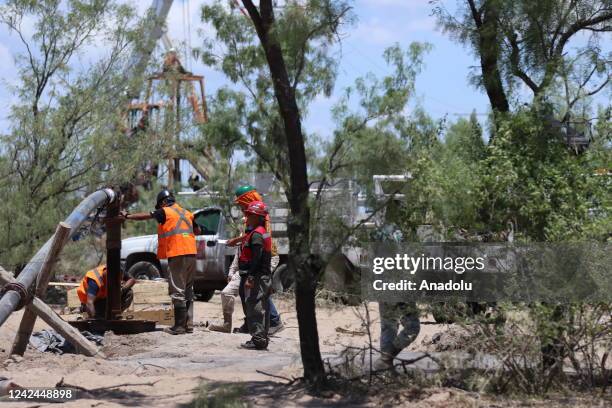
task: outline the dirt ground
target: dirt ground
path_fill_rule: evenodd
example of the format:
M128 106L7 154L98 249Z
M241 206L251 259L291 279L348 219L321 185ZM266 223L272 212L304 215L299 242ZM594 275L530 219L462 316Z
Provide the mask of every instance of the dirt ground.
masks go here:
M191 407L195 398L219 391L240 396L241 401L251 406L411 406L424 407L527 406L552 406L544 401L497 401L453 388L416 389L412 388L393 390L391 395L361 397L354 395L329 394L324 398L313 398L299 385L286 386L287 381L276 376L288 378L299 377L301 373L297 320L292 299L288 298L275 300L287 328L272 337L268 351L251 351L240 349L238 345L248 339L248 335L215 333L198 326L207 320L221 318L220 298L216 294L209 303L197 302L195 312L196 329L193 335L172 336L159 331L128 336L106 335L103 350L109 358L89 358L78 355L56 355L29 348L23 359L9 358L8 353L21 317L21 312L14 313L0 329L0 375L8 378L24 387L54 387L59 381L90 390L78 400L64 403L65 407L108 407L131 406L162 407ZM368 343L368 336L362 322L363 309L324 305L319 307L317 312L321 351L325 358L337 357L347 346L362 347ZM419 338L409 347L412 352L431 351L431 339L439 333L446 332L449 326L436 324L425 318ZM574 406L596 406L602 403L597 400L574 400L565 398L559 401L559 405ZM378 345L378 308L373 303L370 311L372 323L372 341ZM37 402L9 402L5 397L0 403L4 407L59 406ZM241 325L241 312L234 315L234 325ZM38 318L36 330L47 328Z

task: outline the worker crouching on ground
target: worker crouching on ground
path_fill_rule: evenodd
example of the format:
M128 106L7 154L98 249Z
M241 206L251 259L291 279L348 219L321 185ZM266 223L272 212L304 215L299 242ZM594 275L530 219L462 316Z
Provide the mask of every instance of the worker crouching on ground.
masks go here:
M157 197L156 209L148 213L129 214L123 212L123 217L128 220L144 220L155 219L158 223L158 243L157 256L160 260L167 259L169 272L169 293L173 303L175 322L174 326L165 330L165 332L175 335L193 332L193 286L196 267L196 240L195 235L198 231L197 225L194 225L194 217L192 213L184 209L176 203L174 196L167 190L162 190Z
M77 289L77 294L81 303L81 312L86 312L90 318L101 319L105 317L108 292L107 277L107 266L103 264L87 272L83 278L80 285ZM126 310L131 304L133 300L133 292L131 288L137 281L124 275L124 280L121 290L121 311Z
M239 261L240 287L240 294L245 300L247 324L251 335L251 340L240 346L247 349L266 349L268 345L268 333L270 318L269 298L271 293L271 258L272 242L271 235L265 230L265 221L268 214L265 204L261 201L251 202L246 211L246 223L250 231L241 242Z
M208 323L208 328L213 331L217 331L227 333L231 333L232 325L232 318L235 307L235 298L239 295L240 279L239 268L240 246L229 268L228 275L228 283L221 293L221 299L223 315L223 322L219 324ZM237 188L235 192L235 204L239 206L244 213L252 202L259 201L263 201L261 195L256 191L255 187L249 185L245 185ZM270 313L270 325L269 334L274 334L284 328L279 314L270 297L269 301ZM279 258L274 240L272 240L271 272L275 270L279 263ZM242 236L228 240L227 246L233 246L240 245L243 239L247 235ZM244 323L240 328L235 329L236 332L243 333L249 333L246 317ZM265 228L267 233L271 233L271 225L269 215L265 219ZM241 297L242 302L245 315L246 316L246 308L244 304L244 299Z

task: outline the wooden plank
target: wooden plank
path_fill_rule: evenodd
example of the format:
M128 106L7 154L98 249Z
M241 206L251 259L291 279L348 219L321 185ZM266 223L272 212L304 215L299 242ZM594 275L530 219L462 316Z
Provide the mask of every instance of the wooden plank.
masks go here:
M66 287L75 288L81 285L79 283L67 282L49 282L49 286L53 286Z
M59 254L70 236L71 226L61 221L57 227L52 241L50 249L37 278L37 284L35 292L35 296L39 297L40 299L44 300L46 292L51 276L51 272L58 258ZM12 347L11 354L16 354L22 356L25 352L36 321L36 313L30 307L26 307Z
M131 307L122 313L121 318L127 320L145 320L154 321L162 325L174 325L174 314L172 306L159 307L159 306L151 308L151 304L149 307L142 309ZM80 316L84 319L88 318L87 313L82 313ZM69 315L64 315L64 317L69 316L73 319L74 313Z
M32 301L28 307L31 307L36 314L52 328L62 335L66 339L75 346L76 351L87 356L97 356L105 358L105 355L97 349L96 345L90 342L75 328L63 320L51 308L38 298L34 297ZM0 284L4 285L11 282L15 282L15 279L5 270L0 265Z
M67 306L70 308L79 308L81 305L80 299L79 299L76 288L72 288L68 290L67 289L66 295L67 293Z
M163 295L159 294L144 294L142 293L137 296L134 296L133 304L168 304L172 303L170 298L168 294Z
M159 282L143 280L138 280L132 289L134 293L134 304L172 304L171 299L168 293L168 286L167 282ZM72 289L67 290L67 306L70 308L78 308L81 304L76 289ZM78 287L81 284L77 284Z
M175 74L171 73L167 75L166 73L157 73L147 78L150 80L162 80L169 79L181 81L181 82L186 81L198 81L204 79L204 77L200 75L179 74Z
M135 294L143 293L154 294L152 293L159 294L164 294L168 295L168 283L164 281L137 280L133 288Z
M171 299L168 293L168 283L155 281L140 280L133 286L134 298L134 304L171 304Z
M172 308L164 308L162 309L146 310L142 310L126 311L122 313L123 318L127 320L145 320L154 321L162 325L168 325L170 326L174 324L174 316Z

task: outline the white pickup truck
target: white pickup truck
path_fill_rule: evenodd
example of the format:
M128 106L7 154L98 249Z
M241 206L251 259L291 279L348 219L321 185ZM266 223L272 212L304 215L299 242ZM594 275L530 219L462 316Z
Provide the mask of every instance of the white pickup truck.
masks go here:
M196 236L197 244L197 251L196 260L197 268L194 286L195 294L198 299L208 301L213 295L215 290L221 290L227 283L227 271L233 258L235 249L226 247L227 236L226 219L220 207L206 207L206 208L194 211L194 221L200 228L200 234ZM157 234L122 239L121 260L128 274L138 279L144 279L167 278L167 261L158 259L156 255L157 251Z
M197 237L197 270L194 284L195 294L198 299L206 301L213 297L214 291L223 289L227 282L226 277L235 253L235 248L228 248L226 244L229 234L227 229L229 218L219 206L212 206L192 211L195 223L200 227L201 233ZM156 255L157 249L157 235L148 235L122 239L121 260L128 274L139 279L167 278L167 262L158 260ZM270 210L273 237L277 246L280 259L279 265L273 273L273 287L277 293L289 289L294 285L295 277L291 275L286 266L289 249L287 233L287 222L288 212L286 200L274 201L265 195L266 201L271 203ZM334 291L345 291L359 282L357 266L359 265L361 249L347 245L342 248L342 252L329 261L324 274L323 285L328 289ZM357 195L350 188L340 191L342 205L338 205L338 200L330 200L328 204L329 212L341 214L347 223L356 223L358 219L355 214L357 210ZM333 199L338 193L338 189L330 189L327 193ZM323 231L319 234L324 238L327 232ZM258 191L268 191L259 187Z

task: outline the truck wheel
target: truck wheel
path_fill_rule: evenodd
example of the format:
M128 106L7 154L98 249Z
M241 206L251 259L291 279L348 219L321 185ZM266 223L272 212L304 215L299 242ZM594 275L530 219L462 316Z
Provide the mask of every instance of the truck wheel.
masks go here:
M127 274L131 277L142 280L152 280L160 277L160 271L156 265L148 261L140 261L131 266L128 271Z
M215 292L214 290L208 290L199 292L194 293L196 300L206 302L210 301L213 296Z
M295 284L295 280L293 275L289 273L286 263L277 267L273 274L272 285L273 288L276 293L279 293L287 291L293 288Z

